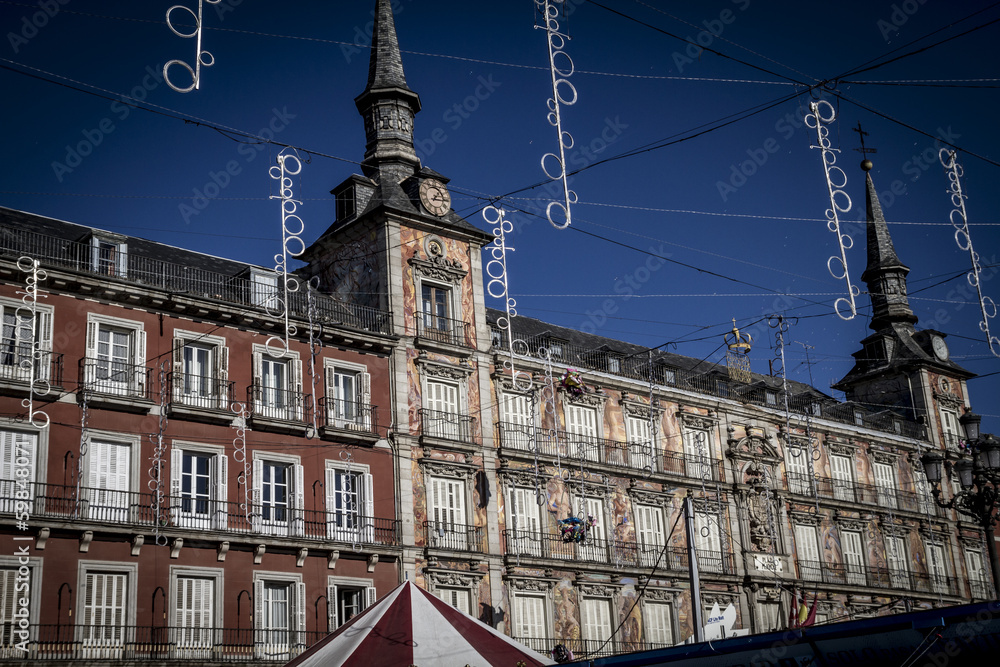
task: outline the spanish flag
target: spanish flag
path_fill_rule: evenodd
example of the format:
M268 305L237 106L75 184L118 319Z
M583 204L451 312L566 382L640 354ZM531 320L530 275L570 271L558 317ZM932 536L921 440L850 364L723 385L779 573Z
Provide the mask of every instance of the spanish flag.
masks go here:
M806 592L803 592L800 599L797 589L792 591L792 602L788 625L789 629L794 629L812 626L815 622L818 593L814 593L811 608L808 604Z

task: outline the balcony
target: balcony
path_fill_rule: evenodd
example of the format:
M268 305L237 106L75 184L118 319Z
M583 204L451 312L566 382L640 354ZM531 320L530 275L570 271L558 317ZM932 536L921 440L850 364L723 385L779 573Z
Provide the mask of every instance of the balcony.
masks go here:
M325 543L334 542L395 547L400 544L400 526L397 520L366 516L349 512L329 512L322 510L306 510L283 506L277 509L272 505L266 517L259 507L251 507L248 513L239 503L194 496L166 496L159 521L161 528L178 529L177 536L183 536L184 529L229 535L262 535ZM90 524L104 524L128 529L153 527L158 521L153 509L153 494L92 488L31 483L30 515L33 521L48 520L74 524L78 527ZM14 497L16 481L0 480L0 515L13 515L15 508Z
M451 347L474 348L474 335L471 335L472 328L469 324L463 321L435 315L428 313L416 313L414 317L417 343L443 344Z
M817 476L811 479L808 474L786 473L787 489L792 493L810 497L814 496L813 479L815 483L815 491L820 498L881 507L923 514L934 514L945 519L948 515L947 511L936 504L931 496L882 486L856 483L849 480Z
M307 424L311 417L308 413L309 400L311 396L303 394L302 392L263 386L258 379L247 390L247 404L249 408L252 427L257 430L281 432L301 435L305 433Z
M46 351L40 351L37 358L33 358L32 346L20 344L9 338L0 340L0 384L6 388L16 389L25 394L29 391L28 384L33 366L35 381L57 387L61 387L63 380L63 354L57 354Z
M181 373L170 373L167 377L171 393L171 401L169 407L171 416L179 416L197 421L226 423L231 421L234 416L231 407L234 401L234 382L212 377Z
M701 549L695 549L700 573L713 574L725 574L730 575L735 573L734 561L732 555L713 550Z
M242 310L265 312L260 295L261 286L248 278L200 269L184 264L177 264L130 253L121 253L113 270L95 259L92 245L88 242L75 242L15 227L2 227L0 238L0 255L13 261L26 254L38 259L45 269L58 268L98 278L105 290L128 292L128 284L163 290L177 296L218 301ZM391 313L373 307L341 301L327 294L313 293L315 319L326 325L353 329L387 335L392 335ZM294 293L289 303L289 313L302 321L308 319L307 295L304 289Z
M595 658L639 651L648 651L673 646L673 644L621 640L616 637L610 641L598 640L588 640L577 638L564 639L556 638L540 638L515 636L511 638L543 655L548 656L555 645L562 644L572 651L576 659Z
M447 412L425 409L420 409L418 413L421 421L421 436L462 443L469 445L473 444L472 435L475 421L473 417Z
M959 594L958 580L954 577L912 572L883 566L867 567L857 564L846 565L825 563L820 561L796 560L800 578L808 581L882 589L897 589L932 595L938 594L955 596Z
M264 630L249 628L220 628L163 626L159 627L114 625L28 625L27 653L16 649L11 645L0 645L0 657L18 660L18 664L37 664L47 661L98 661L102 664L135 664L141 662L152 664L188 664L265 662L283 665L328 634L324 632L289 630Z
M688 571L688 556L686 550L652 544L642 544L637 542L588 537L585 543L565 542L560 535L520 530L509 529L502 532L507 554L531 558L596 563L646 569L654 568L682 572Z
M722 462L708 457L690 457L674 452L654 452L651 443L626 442L569 433L498 421L499 439L501 447L531 454L536 453L542 455L577 461L594 462L634 471L646 471L716 481L722 479Z
M995 592L991 581L974 578L968 580L970 592L970 596L975 599L980 599L989 600L994 598Z
M102 407L108 407L137 412L146 412L153 406L151 379L152 369L145 366L126 363L109 359L84 358L80 359L80 377L83 378L79 391L86 394L88 403Z
M376 419L376 406L358 402L346 401L330 397L324 397L319 404L321 424L321 434L325 437L344 439L359 439L366 442L374 442L378 437L378 427Z
M427 546L431 548L470 552L485 553L486 549L485 540L485 528L476 526L438 521L424 521Z

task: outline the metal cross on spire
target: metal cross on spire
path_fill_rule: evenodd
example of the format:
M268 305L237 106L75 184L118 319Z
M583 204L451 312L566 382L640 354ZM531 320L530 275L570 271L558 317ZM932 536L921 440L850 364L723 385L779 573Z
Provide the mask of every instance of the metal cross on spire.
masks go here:
M851 129L859 134L861 148L853 149L862 154L866 160L869 153L873 154L877 153L877 149L873 148L867 148L865 145L865 137L870 135L868 132L863 131L860 121L859 120L857 127Z

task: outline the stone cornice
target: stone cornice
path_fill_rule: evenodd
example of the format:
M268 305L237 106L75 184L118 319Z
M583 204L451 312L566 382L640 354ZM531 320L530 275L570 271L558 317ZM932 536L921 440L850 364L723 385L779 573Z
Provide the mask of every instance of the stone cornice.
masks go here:
M581 595L595 597L613 598L619 591L621 585L607 583L577 582L577 588Z
M645 590L643 597L648 601L673 603L679 596L680 592L672 590L648 587Z
M679 410L676 415L682 426L689 428L702 430L713 431L719 422L718 416L713 413L708 416Z
M414 257L409 260L415 275L451 283L459 283L468 273L457 260L450 260L444 257L433 257L429 259L421 259Z
M940 404L946 407L959 411L964 407L962 400L954 394L935 391L933 394L934 399Z
M587 391L578 396L574 396L560 387L559 390L563 398L563 400L571 404L589 406L599 408L603 408L609 396L600 390Z
M471 479L479 469L471 464L454 462L449 462L432 459L425 457L419 460L420 465L427 473L459 478Z
M477 587L486 573L474 571L463 571L443 569L433 569L428 568L423 571L430 582L434 587L444 586L448 587L469 588Z
M875 462L884 464L895 465L899 458L899 453L894 451L886 451L878 449L869 449L869 457Z
M511 592L523 592L546 593L550 592L556 583L556 580L537 577L531 577L512 575L505 575L504 578Z
M666 508L670 506L674 496L671 494L638 489L632 489L627 493L632 497L634 502L647 505L657 506L662 508Z
M421 352L414 361L419 368L422 375L429 377L435 377L459 381L467 379L471 375L473 371L472 367L443 363L444 362L433 361L427 357L426 353Z
M790 510L788 514L792 522L798 524L819 526L823 517L812 512L808 512L799 510Z

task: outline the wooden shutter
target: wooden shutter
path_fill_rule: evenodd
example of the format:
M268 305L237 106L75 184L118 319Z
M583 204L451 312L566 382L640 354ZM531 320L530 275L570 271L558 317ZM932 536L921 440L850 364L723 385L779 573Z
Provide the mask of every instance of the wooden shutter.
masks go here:
M534 489L520 488L513 488L512 518L516 520L516 525L510 526L520 532L525 532L537 534L541 532L537 501Z
M883 463L874 463L873 470L880 503L891 508L896 508L895 479L893 468L891 465Z
M861 571L864 565L863 556L862 538L860 533L852 531L844 531L841 535L843 543L843 551L844 559L849 571Z
M252 466L252 479L247 483L251 484L252 512L254 525L253 529L257 531L261 530L263 517L262 508L263 462L261 458L254 458Z
M701 512L696 512L695 516L696 530L695 540L696 544L696 549L709 552L714 556L721 556L722 548L721 550L720 528L717 517Z
M610 611L610 600L599 598L585 598L583 605L583 631L584 639L594 641L603 641L609 638L611 630Z
M589 533L592 538L599 540L606 539L607 535L605 528L605 520L604 503L603 499L586 497L581 504L584 508L587 515L591 516L596 520L596 524L589 528Z
M645 629L645 642L669 646L673 644L672 622L669 604L648 602L644 605Z
M304 466L300 464L294 464L291 471L293 475L292 483L293 487L289 496L293 499L294 505L290 512L293 524L292 529L293 534L298 535L302 535L304 531L305 513L304 490L305 492L304 477Z
M168 506L172 508L175 523L178 523L178 515L181 511L182 501L181 497L182 493L183 451L181 448L171 445L170 454L170 497L168 501Z
M330 583L327 587L327 600L328 622L328 632L332 632L339 627L338 614L338 591L337 586Z
M364 485L363 489L364 495L362 508L365 515L361 519L361 525L364 526L364 530L362 539L370 543L375 542L374 535L375 521L374 512L373 476L369 473L364 473L361 475Z
M941 545L931 544L927 546L928 565L929 573L934 579L934 583L939 584L944 582L946 574L944 551Z
M360 395L358 400L363 406L367 406L371 404L371 375L367 372L362 372L359 374L360 384Z
M261 629L265 628L264 621L265 588L263 580L259 579L254 582L254 628Z
M520 638L544 639L547 635L547 627L545 613L545 600L542 596L526 595L515 595L514 599L515 605L515 635Z
M6 630L6 624L14 624L14 613L16 610L16 603L18 596L16 592L16 585L17 569L13 568L7 569L0 569L0 625ZM28 597L29 593L25 591L21 591L20 597Z
M225 529L227 525L229 505L228 500L228 456L223 452L215 456L215 460L218 468L216 477L217 483L216 493L214 498L216 505L216 524L219 529Z
M794 529L796 544L796 550L797 556L800 561L808 561L815 566L819 566L820 558L815 526L795 525Z
M293 417L298 420L303 420L303 408L304 404L303 393L303 364L301 359L294 359L288 364L290 372L294 374L291 385L290 386L294 389L295 395L292 399L294 409L292 413Z
M297 582L294 589L295 593L294 605L296 616L296 626L299 633L299 638L297 643L305 643L306 619L306 586L304 582Z
M640 544L644 546L651 546L662 547L664 543L663 513L660 507L646 505L635 505L634 517L636 526L636 534Z
M904 541L901 537L891 536L885 536L886 558L890 572L896 575L901 575L908 572L906 550Z
M364 592L365 596L364 603L364 608L367 608L375 604L377 600L377 595L375 586L366 586Z
M140 328L132 333L135 348L134 353L135 357L133 362L136 366L135 373L135 382L134 389L138 394L145 395L147 389L146 384L147 376L145 371L146 359L146 332Z

